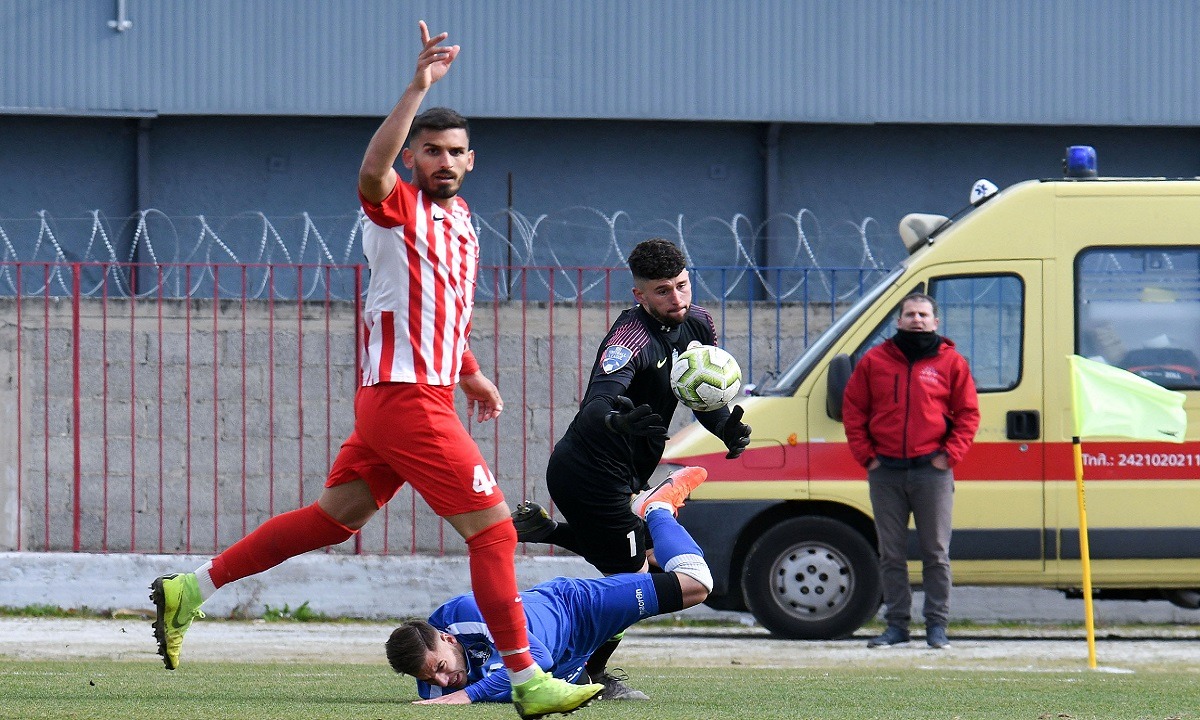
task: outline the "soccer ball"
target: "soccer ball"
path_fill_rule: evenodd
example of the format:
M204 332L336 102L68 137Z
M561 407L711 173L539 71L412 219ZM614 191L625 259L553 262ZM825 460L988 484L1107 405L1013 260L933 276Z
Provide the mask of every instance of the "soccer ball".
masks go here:
M741 385L741 373L739 365L733 356L719 347L707 345L696 345L681 353L672 366L670 376L670 386L676 397L686 406L695 411L707 412L726 406L737 394Z

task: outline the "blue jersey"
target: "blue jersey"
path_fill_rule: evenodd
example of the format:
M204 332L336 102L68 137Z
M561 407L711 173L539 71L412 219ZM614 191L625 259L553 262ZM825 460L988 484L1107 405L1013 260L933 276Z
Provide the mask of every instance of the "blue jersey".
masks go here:
M658 613L658 601L651 574L639 573L587 579L558 577L520 593L527 622L530 651L538 665L555 677L571 682L579 680L587 660L600 645L639 620ZM511 702L511 686L501 658L472 594L455 596L432 613L428 620L435 628L453 635L464 650L468 666L467 693L472 702ZM418 693L423 698L437 697L457 690L435 686L417 680Z

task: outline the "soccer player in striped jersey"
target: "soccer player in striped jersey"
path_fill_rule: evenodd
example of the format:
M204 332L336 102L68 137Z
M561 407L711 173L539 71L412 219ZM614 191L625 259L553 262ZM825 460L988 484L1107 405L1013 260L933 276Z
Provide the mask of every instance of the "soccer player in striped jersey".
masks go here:
M466 119L443 107L416 114L430 86L445 75L461 48L444 44L446 33L431 37L424 22L419 23L422 46L412 81L369 142L360 170L358 189L363 213L363 248L372 272L364 309L365 342L353 431L342 446L319 499L312 505L277 516L193 572L160 577L150 586L157 613L153 626L166 668L177 668L183 637L204 601L226 584L266 570L296 555L345 541L355 534L407 482L466 539L473 591L512 688L512 700L523 718L574 711L601 693L602 684L572 685L541 671L531 653L514 568L516 534L504 496L454 408L454 387L460 386L468 398L468 412L482 422L496 418L504 409L497 387L483 375L467 344L480 248L466 203L457 196L465 176L474 166ZM393 166L398 158L412 174L412 182L402 180Z
M665 483L647 496L639 497L638 514L644 517L665 572L621 574L585 579L560 577L537 585L522 593L533 653L541 668L559 678L574 682L589 679L584 665L598 647L642 618L674 612L702 603L712 588L712 577L701 550L673 515L695 484ZM500 671L502 663L472 594L455 596L436 610L427 620L408 621L394 631L386 643L387 658L395 671L416 677L420 703L456 704L509 701L509 687Z

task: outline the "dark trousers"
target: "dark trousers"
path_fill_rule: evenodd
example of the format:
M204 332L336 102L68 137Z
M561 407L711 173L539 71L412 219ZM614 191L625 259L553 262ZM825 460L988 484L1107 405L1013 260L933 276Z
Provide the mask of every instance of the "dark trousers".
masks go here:
M923 566L924 616L927 625L946 625L948 621L950 591L952 584L949 552L954 486L952 470L940 470L928 464L908 469L895 469L881 466L868 472L868 483L878 540L886 622L907 629L911 619L912 595L907 564L908 527L910 514L915 523Z

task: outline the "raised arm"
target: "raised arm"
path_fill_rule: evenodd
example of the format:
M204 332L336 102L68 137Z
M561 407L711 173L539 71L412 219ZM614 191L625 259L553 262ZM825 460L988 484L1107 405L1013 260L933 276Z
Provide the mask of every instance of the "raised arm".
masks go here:
M360 168L359 191L366 200L373 203L380 203L391 193L397 181L394 165L402 150L413 120L429 88L446 74L461 49L458 45L446 46L440 45L449 35L445 32L431 37L425 21L419 21L422 49L418 57L414 77L392 110L369 142Z

